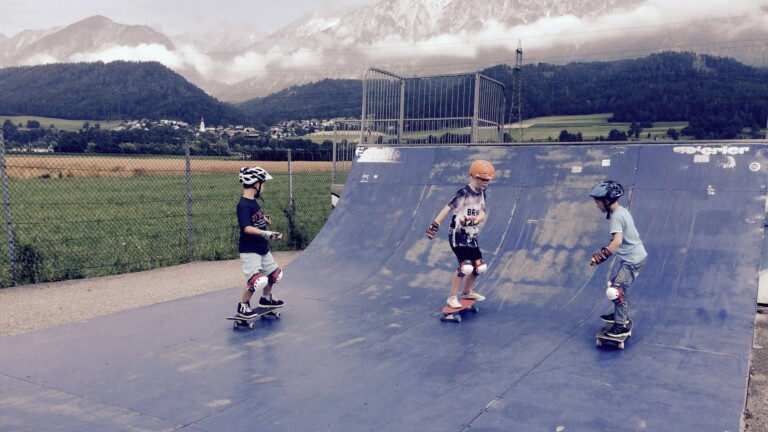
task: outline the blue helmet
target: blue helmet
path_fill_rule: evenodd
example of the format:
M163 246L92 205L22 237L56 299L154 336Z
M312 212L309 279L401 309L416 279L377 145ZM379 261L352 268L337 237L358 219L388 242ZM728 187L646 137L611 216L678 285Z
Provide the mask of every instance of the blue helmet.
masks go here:
M610 180L606 180L598 183L593 187L589 195L596 199L606 200L612 203L618 200L622 196L624 195L624 189L622 185L617 182Z

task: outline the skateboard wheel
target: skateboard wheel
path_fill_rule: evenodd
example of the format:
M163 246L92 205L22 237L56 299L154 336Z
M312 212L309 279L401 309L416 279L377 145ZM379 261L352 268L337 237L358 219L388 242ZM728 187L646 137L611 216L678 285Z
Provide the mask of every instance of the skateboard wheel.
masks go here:
M602 345L602 341L599 339L597 339L596 342L596 346L601 347Z
M279 319L280 317L280 311L275 311L273 314L275 317Z
M471 312L477 313L479 312L479 308L478 306L473 304L470 309L473 311Z
M250 328L248 329L253 329L255 325L253 324L255 323L249 323L248 327Z
M461 321L461 317L460 315L456 315L455 314L454 319L457 323L460 323Z
M620 342L618 345L618 348L623 350L624 348L624 344L625 346L624 342Z

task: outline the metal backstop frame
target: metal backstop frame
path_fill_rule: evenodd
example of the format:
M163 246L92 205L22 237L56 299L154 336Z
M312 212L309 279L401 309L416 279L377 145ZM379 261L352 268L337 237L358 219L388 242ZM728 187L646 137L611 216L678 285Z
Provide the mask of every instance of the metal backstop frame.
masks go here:
M368 68L364 74L360 140L360 144L438 144L503 142L504 134L505 89L503 84L478 72L469 74L453 74L407 78L376 68Z

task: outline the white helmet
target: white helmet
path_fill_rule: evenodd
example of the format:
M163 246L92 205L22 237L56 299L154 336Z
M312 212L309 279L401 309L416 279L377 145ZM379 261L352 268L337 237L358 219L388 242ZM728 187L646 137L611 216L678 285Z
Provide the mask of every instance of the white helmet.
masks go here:
M244 185L251 186L257 183L261 182L265 182L273 178L267 171L262 168L257 166L258 167L244 167L240 168L239 179L240 183Z

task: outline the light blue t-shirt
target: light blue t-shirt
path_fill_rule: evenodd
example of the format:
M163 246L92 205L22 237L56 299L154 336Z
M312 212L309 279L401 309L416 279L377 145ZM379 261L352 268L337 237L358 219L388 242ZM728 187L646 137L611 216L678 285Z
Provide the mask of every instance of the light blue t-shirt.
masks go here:
M648 256L635 225L633 218L630 213L626 208L620 206L611 214L610 221L610 230L611 234L622 232L622 242L619 247L614 253L621 260L630 264L637 264Z

